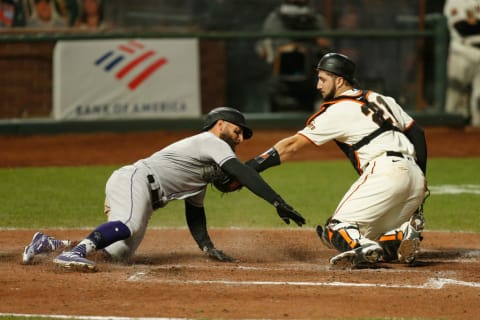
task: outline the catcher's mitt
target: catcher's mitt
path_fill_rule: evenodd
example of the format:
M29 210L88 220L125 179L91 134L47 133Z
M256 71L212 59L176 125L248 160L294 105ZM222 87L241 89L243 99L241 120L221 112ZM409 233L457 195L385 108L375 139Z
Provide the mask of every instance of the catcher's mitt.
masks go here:
M242 186L239 181L232 177L226 174L224 174L224 178L220 180L216 180L212 183L215 187L215 188L224 193L227 193L235 191L240 189Z
M203 176L205 180L212 183L216 189L223 193L227 193L239 190L242 186L239 181L222 170L218 165L214 164L203 168Z

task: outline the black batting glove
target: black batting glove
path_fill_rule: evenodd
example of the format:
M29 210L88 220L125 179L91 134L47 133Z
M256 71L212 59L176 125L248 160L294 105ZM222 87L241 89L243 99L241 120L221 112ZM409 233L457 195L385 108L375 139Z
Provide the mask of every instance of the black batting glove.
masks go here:
M277 212L280 217L286 224L290 224L290 220L292 220L300 227L306 223L304 217L284 201L284 200L280 198L276 200L275 200L273 204L276 208Z
M215 248L210 248L206 246L202 248L204 249L203 250L209 258L224 262L233 262L236 260L235 259L229 256L222 251Z

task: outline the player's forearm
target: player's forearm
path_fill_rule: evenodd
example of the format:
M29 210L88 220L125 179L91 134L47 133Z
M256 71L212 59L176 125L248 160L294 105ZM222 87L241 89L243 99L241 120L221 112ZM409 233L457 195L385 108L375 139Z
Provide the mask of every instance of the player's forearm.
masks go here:
M203 250L206 248L215 248L208 234L206 224L206 219L205 212L203 207L196 207L188 203L188 201L185 201L185 209L187 224L189 228L191 234L194 239L201 250Z
M293 158L296 153L306 145L310 142L304 137L298 134L288 137L283 139L277 142L274 146L258 156L246 162L246 164L258 172L261 172L271 167L279 165L283 162Z
M296 134L281 140L274 145L274 149L275 148L279 154L280 160L282 162L287 161L295 157L298 152L306 146L311 144L311 141L302 134Z
M283 162L291 159L295 155L299 148L298 147L296 141L296 136L292 136L281 140L275 144L273 148L277 150L278 153L280 158L280 162Z

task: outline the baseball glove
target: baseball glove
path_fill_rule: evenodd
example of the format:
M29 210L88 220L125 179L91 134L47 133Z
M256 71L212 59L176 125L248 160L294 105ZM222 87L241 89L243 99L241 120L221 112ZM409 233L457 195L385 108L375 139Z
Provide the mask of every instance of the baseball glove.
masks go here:
M232 192L240 189L242 186L238 180L237 180L233 177L226 174L225 173L223 179L214 180L213 184L217 190L222 191L220 192L227 193Z
M216 189L223 193L227 193L239 190L242 186L239 181L222 170L218 165L214 164L203 168L203 176L205 180L212 183Z

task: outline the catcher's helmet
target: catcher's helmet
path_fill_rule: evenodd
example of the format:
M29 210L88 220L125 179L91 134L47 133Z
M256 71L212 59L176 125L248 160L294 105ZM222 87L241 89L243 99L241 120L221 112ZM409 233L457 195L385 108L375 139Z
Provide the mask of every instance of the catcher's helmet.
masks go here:
M202 130L204 131L208 130L219 120L224 120L237 125L241 127L243 131L243 137L245 140L251 138L253 134L252 130L247 126L244 115L236 109L227 107L217 107L209 112L204 120L204 124Z
M323 56L320 60L317 66L317 70L322 70L330 72L334 74L342 77L347 80L351 84L356 84L355 73L356 66L354 62L349 58L345 55L337 53L328 53Z

